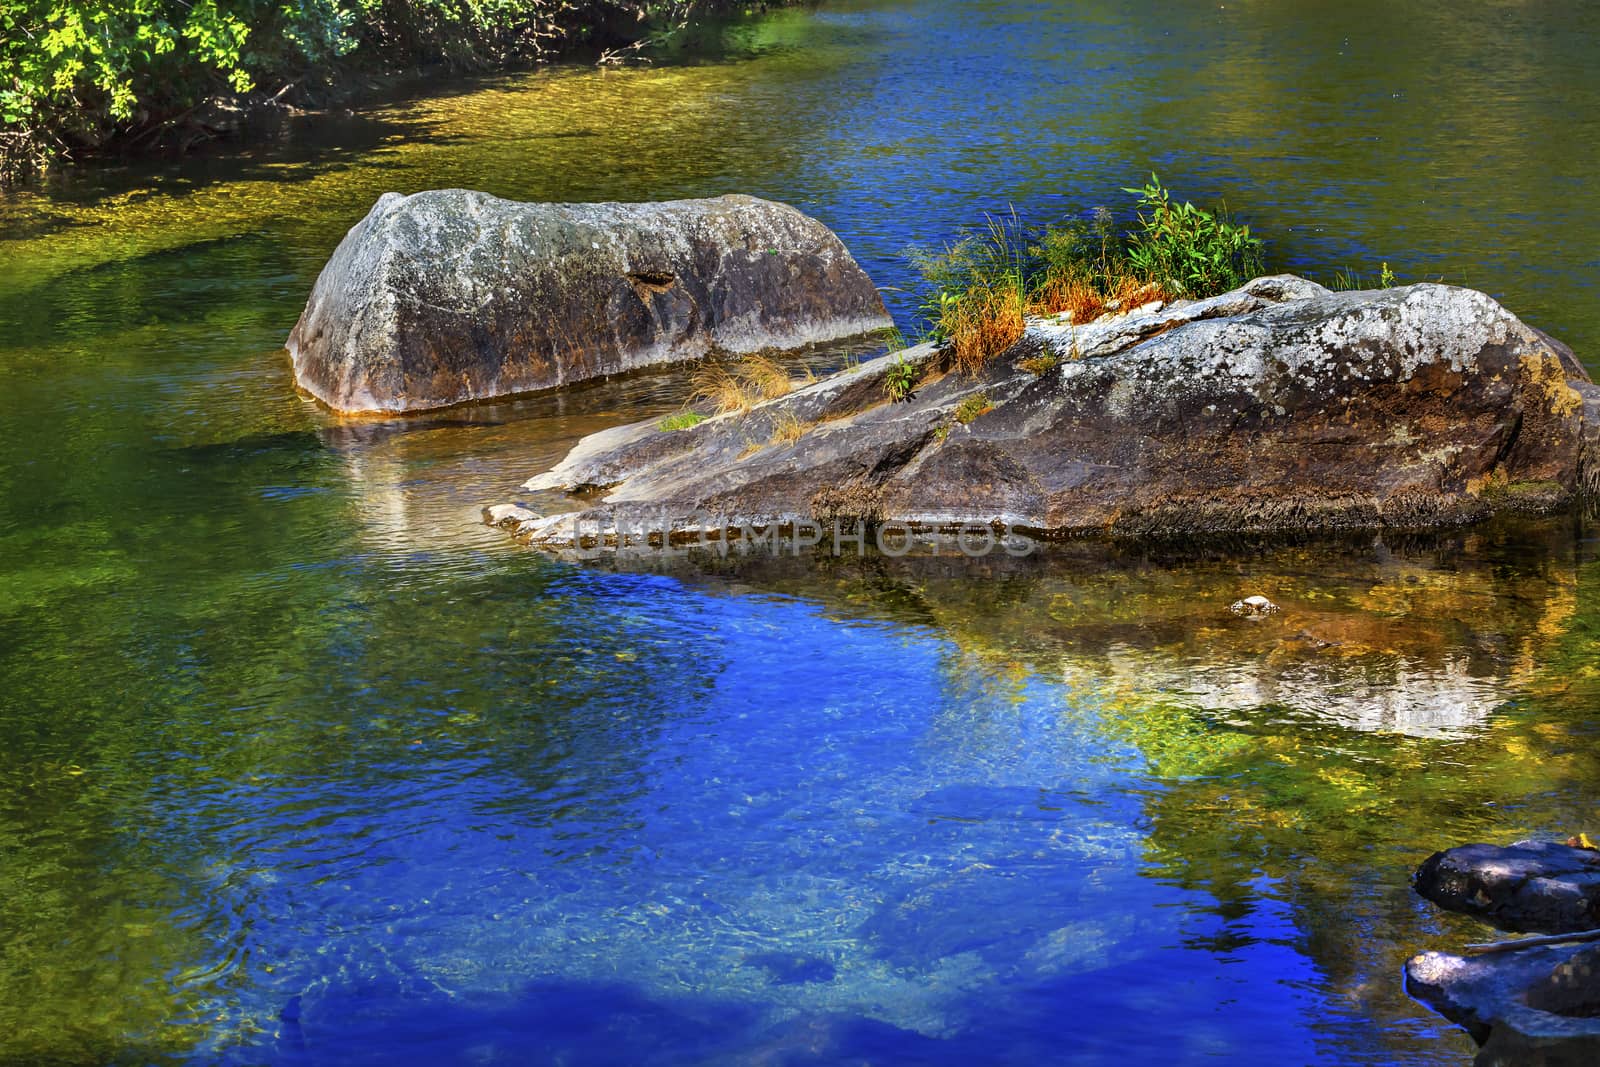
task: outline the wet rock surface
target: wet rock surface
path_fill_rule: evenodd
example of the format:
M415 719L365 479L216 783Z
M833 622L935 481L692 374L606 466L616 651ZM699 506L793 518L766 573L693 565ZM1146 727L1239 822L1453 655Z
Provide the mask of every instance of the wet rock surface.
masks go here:
M891 324L875 286L828 227L788 206L741 195L648 204L528 204L463 190L433 190L409 196L386 193L335 249L287 343L298 387L336 411L399 413L539 390L634 369L706 356L790 349L870 332Z
M1471 915L1504 930L1553 934L1600 929L1600 852L1545 841L1522 841L1510 845L1468 844L1433 854L1420 866L1413 881L1418 894L1446 909Z
M1424 953L1407 962L1406 991L1467 1030L1481 1046L1474 1067L1586 1067L1600 1061L1600 1018L1593 1017L1597 986L1592 977L1597 948L1583 944L1526 948L1511 952L1466 957L1437 952Z
M1600 395L1570 353L1477 291L1437 285L1338 294L1293 276L1274 276L1212 299L1144 308L1081 325L1054 319L1032 322L1024 339L974 378L940 371L940 354L926 347L882 359L751 408L668 433L646 422L596 434L525 488L586 494L572 510L510 525L531 542L558 549L584 543L587 531L646 526L672 536L733 535L749 524L860 523L935 530L972 522L1007 527L1037 537L1174 535L1458 525L1504 511L1549 512L1586 491L1600 467L1589 459L1600 440ZM909 403L888 403L883 376L898 359L917 362L924 375Z
M1575 951L1551 970L1549 974L1529 985L1523 995L1529 1008L1561 1015L1592 1018L1600 1016L1600 946L1587 946Z
M1430 951L1412 958L1406 965L1407 991L1467 1030L1481 1046L1476 1067L1584 1065L1600 1062L1600 948L1591 939L1557 944L1531 943L1470 957ZM1551 842L1523 841L1507 846L1471 844L1436 853L1421 865L1413 882L1419 894L1445 908L1469 914L1503 929L1580 937L1600 927L1600 851Z

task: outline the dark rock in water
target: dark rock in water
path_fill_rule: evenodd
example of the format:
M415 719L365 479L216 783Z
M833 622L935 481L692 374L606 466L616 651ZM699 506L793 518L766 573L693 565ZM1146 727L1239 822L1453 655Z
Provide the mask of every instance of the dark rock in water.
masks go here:
M1525 1000L1529 1007L1545 1012L1574 1017L1600 1017L1600 946L1591 946L1578 950L1557 966L1544 978L1528 987L1525 993Z
M1032 321L1023 340L973 378L939 371L939 355L927 346L878 360L738 413L715 416L688 430L664 432L647 422L586 437L559 466L527 483L530 489L604 490L608 494L588 511L521 522L516 530L531 542L558 549L586 545L585 529L656 527L670 537L729 536L749 525L844 521L931 531L968 523L1008 527L1037 537L1116 536L1457 525L1509 510L1538 512L1561 507L1600 481L1600 393L1572 357L1482 293L1438 284L1341 294L1292 276L1274 276L1211 299L1131 312L1077 325L1058 320ZM897 358L916 362L926 371L910 402L889 404L882 381Z
M1596 948L1572 945L1536 947L1468 958L1430 951L1413 958L1406 965L1406 991L1467 1030L1482 1047L1474 1062L1476 1067L1586 1067L1600 1061L1600 1022L1590 1011L1600 991L1592 981ZM1577 1012L1553 1011L1558 1007L1577 1007Z
M1523 841L1508 846L1469 844L1433 854L1420 866L1413 880L1418 894L1444 908L1476 917L1504 930L1549 933L1567 933L1600 928L1600 852L1551 842Z
M526 204L463 190L433 190L409 196L387 193L346 236L324 268L287 343L299 387L338 412L406 412L543 389L638 368L722 353L785 349L861 334L892 324L873 284L832 231L791 207L746 196L646 204Z
M765 970L777 985L833 981L836 973L834 965L826 959L801 954L773 951L753 954L745 957L745 964Z

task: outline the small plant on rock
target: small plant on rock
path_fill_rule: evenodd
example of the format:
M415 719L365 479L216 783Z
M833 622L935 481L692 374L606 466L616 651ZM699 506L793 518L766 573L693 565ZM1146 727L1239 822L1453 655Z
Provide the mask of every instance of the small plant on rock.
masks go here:
M901 358L889 367L884 377L884 389L891 402L909 402L914 396L914 392L921 375L921 367L911 361Z
M748 410L761 401L784 396L793 390L795 384L785 368L767 356L757 354L745 357L732 365L715 361L707 362L693 375L694 399L709 402L719 414ZM807 378L814 381L814 376L807 370Z
M757 402L759 398L743 379L722 362L708 362L699 368L693 376L694 399L705 401L712 405L718 414L724 414L747 410Z
M744 357L738 365L737 373L761 399L771 399L783 396L792 391L794 384L785 368L766 355L755 354Z
M993 410L994 406L987 394L981 392L967 397L957 406L953 414L954 419L963 425L969 424L982 415Z
M769 445L792 444L798 442L811 427L791 413L783 413L776 421L771 435L768 442Z
M697 412L687 411L665 417L658 421L657 428L663 431L678 431L690 429L705 421L708 417Z
M1347 268L1337 270L1327 284L1329 288L1335 291L1353 291L1373 288L1374 284L1370 276ZM1386 261L1381 264L1375 283L1375 287L1385 289L1392 288L1399 284L1397 277Z
M906 338L902 331L896 326L890 326L882 329L875 335L876 340L884 346L886 352L894 352L903 350L909 346Z
M1043 376L1058 366L1060 357L1055 352L1047 350L1036 355L1019 360L1017 366L1021 369L1038 376Z

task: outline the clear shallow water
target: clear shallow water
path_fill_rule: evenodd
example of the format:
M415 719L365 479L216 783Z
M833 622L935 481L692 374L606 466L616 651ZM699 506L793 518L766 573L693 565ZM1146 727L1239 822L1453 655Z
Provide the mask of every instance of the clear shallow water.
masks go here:
M572 568L520 551L475 517L587 431L677 406L687 383L671 374L399 423L338 423L293 396L281 343L329 249L382 191L459 184L528 199L648 198L744 190L795 201L836 227L885 286L907 284L897 251L1013 201L1031 215L1106 201L1151 165L1187 196L1227 195L1275 240L1278 261L1325 274L1341 267L1470 281L1587 352L1600 337L1595 308L1595 15L1583 6L1478 5L1447 17L1413 6L922 3L845 4L758 20L712 43L716 61L623 72L559 71L500 79L299 129L278 144L174 165L81 171L57 187L0 201L0 449L0 1060L19 1063L1052 1062L1464 1063L1470 1043L1400 993L1404 956L1474 934L1411 899L1404 878L1433 847L1463 839L1593 829L1596 596L1593 529L1574 520L1404 542L1120 553L1073 548L1001 569L939 561L761 562L658 574ZM1259 625L1232 619L1225 604L1254 590L1287 608Z

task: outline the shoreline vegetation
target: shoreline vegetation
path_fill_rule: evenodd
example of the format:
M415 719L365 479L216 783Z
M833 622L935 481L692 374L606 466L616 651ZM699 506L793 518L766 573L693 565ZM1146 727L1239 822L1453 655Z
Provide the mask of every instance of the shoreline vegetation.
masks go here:
M1236 222L1225 202L1207 209L1176 198L1153 171L1145 185L1120 190L1135 199L1132 208L1118 213L1103 205L1040 227L1028 225L1015 210L985 216L981 225L967 227L941 249L913 246L903 253L916 278L917 328L912 339L887 330L884 340L890 350L930 341L941 347L947 365L972 376L1022 338L1028 318L1056 318L1080 326L1108 313L1129 312L1160 303L1208 298L1239 289L1252 279L1273 272L1264 241L1247 225ZM1345 267L1321 277L1305 275L1334 291L1393 288L1402 283L1386 259L1371 273ZM1054 365L1054 357L1043 358L1039 373Z
M1208 211L1187 201L1177 202L1153 172L1145 186L1122 190L1137 199L1130 225L1122 226L1110 208L1098 207L1087 217L1071 218L1034 230L1015 213L988 216L983 226L964 234L941 250L909 249L908 258L921 280L919 309L924 325L924 338L945 345L951 365L971 375L1021 339L1028 317L1065 316L1081 325L1108 311L1129 310L1158 301L1208 297L1236 289L1266 271L1262 242L1247 226L1234 223L1224 205Z
M796 0L304 0L14 0L0 8L0 186L35 179L63 162L91 154L185 148L241 130L249 121L353 102L418 75L482 73L583 57L601 64L619 63L667 43L698 21L785 6Z

